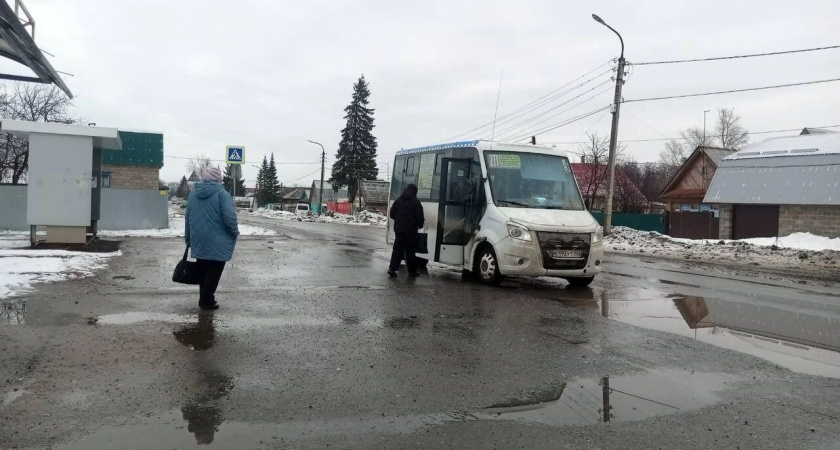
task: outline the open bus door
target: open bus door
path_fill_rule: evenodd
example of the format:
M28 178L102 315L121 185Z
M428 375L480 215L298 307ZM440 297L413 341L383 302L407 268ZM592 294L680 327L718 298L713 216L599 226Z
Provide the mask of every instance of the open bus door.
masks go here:
M465 262L465 248L472 238L475 224L473 219L476 215L471 209L476 207L475 194L479 186L474 177L472 171L481 170L474 166L474 159L443 158L439 190L440 194L437 229L434 253L434 261L457 266L462 266Z

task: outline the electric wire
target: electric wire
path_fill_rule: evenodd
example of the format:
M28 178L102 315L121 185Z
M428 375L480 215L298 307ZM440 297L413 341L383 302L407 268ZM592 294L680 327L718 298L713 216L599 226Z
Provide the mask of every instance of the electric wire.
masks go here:
M515 141L514 137L531 136L531 131L538 129L541 125L556 119L568 112L614 89L610 86L580 102L567 108L562 111L531 125L530 128L517 130L507 134L501 139L511 141Z
M756 57L773 56L798 53L835 49L840 48L840 45L835 45L833 46L819 47L794 50L781 51L761 53L740 55L717 57L691 59L677 60L654 61L638 63L634 63L632 64L638 66L651 65L674 64L682 63L701 62L748 58Z
M524 110L517 113L511 113L504 116L495 123L495 127L502 127L507 130L511 130L510 122L526 117L534 113L540 114L538 110L550 105L554 102L594 81L603 78L603 75L613 71L610 69L605 72L597 75L583 82L568 89L543 100ZM480 133L478 130L473 130L476 132L465 133L447 141L442 142L447 142L461 138L468 138ZM480 132L485 134L492 126L490 127ZM611 79L600 83L603 84L611 82ZM482 136L482 139L487 139L487 136ZM555 109L557 106L548 110ZM526 122L531 119L525 119Z
M516 138L511 139L512 142L518 142L526 139L531 136L536 136L544 133L570 124L586 118L608 109L613 105L607 105L605 106L583 114L577 117L572 118L565 121L561 123L538 131L525 133L524 137Z
M508 134L513 134L516 130L525 126L566 105L607 84L611 84L612 80L606 80L601 83L575 96L532 117L508 126L500 128L496 131L498 135L502 136Z
M621 143L642 142L646 142L665 141L686 139L683 137L666 137L662 138L639 139L629 140L622 140ZM752 132L747 132L748 135L766 134L801 131L802 127L798 128L784 129ZM584 144L588 141L581 141L555 141L545 142L545 144L569 145L576 144ZM840 127L840 123L836 125L814 127L807 127L810 128L836 128Z
M718 91L690 94L645 98L624 100L623 103L628 103L653 101L705 96L714 95L764 90L791 87L840 81L840 78L832 78L834 79L817 80L813 81L793 83L760 87Z
M539 98L528 103L513 111L502 116L499 120L507 120L512 115L520 112L529 108L560 91L577 81L595 72L605 66L610 64L613 60L611 59L577 78L546 94ZM490 122L465 132L459 133L447 138L441 139L434 142L450 142L464 135L468 135L493 125L493 122ZM611 72L613 70L611 69L605 73Z

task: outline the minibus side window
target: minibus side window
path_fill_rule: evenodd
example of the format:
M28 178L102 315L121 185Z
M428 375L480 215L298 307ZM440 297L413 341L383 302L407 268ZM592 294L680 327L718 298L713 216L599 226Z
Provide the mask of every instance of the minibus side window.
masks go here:
M394 168L391 185L391 193L390 195L391 199L396 199L401 195L403 187L402 182L403 177L405 169L405 164L406 156L400 156L395 159Z

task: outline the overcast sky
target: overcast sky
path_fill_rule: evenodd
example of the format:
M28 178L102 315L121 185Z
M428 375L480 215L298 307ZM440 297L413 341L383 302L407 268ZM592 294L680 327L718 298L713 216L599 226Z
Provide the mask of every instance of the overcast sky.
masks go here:
M351 99L352 85L363 72L370 84L382 171L397 150L436 142L492 121L501 74L500 115L531 102L618 56L618 37L590 17L595 12L624 36L628 62L705 57L826 46L840 43L835 23L840 13L839 1L576 1L463 1L405 2L389 0L319 1L25 0L37 22L36 43L56 56L50 59L56 69L73 74L64 78L75 95L76 114L102 126L163 132L166 158L161 178L175 182L185 173L184 160L172 158L203 154L222 160L226 144L245 145L247 161L259 163L264 155L275 152L281 182L308 184L318 177L320 149L305 140L322 141L332 162L340 138L344 108ZM672 137L688 126L703 126L703 110L733 106L749 130L758 131L840 124L840 83L736 94L622 105L620 140ZM840 77L840 49L794 55L719 62L633 67L623 91L626 99L742 88ZM609 73L552 103L554 107L596 86L601 87L514 131L527 132L530 125L544 128L610 103ZM608 137L611 117L606 111L537 137L539 143L579 141L588 130ZM628 151L640 161L654 161L664 142L628 143ZM248 166L244 171L247 184L252 185L257 168ZM26 73L5 61L0 70ZM558 114L599 92L604 93L562 114ZM557 148L575 150L576 144L557 144ZM775 135L752 135L756 141ZM309 165L280 165L291 161Z

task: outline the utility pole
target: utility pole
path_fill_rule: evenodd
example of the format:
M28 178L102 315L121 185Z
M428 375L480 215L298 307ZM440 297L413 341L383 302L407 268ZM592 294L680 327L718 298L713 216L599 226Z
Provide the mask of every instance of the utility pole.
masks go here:
M324 186L325 166L325 151L323 145L319 143L314 141L308 140L308 142L318 145L322 148L321 174L320 183L318 206L318 213L319 217L322 213L323 205L323 190Z
M599 17L599 16L592 14L593 19L605 26L615 33L619 37L621 44L621 53L618 62L616 78L615 96L612 111L613 116L612 121L607 172L607 200L604 223L604 235L609 235L611 232L612 212L615 178L615 165L619 118L620 106L622 98L622 89L624 82L624 72L625 64L623 39L619 33L607 24Z

